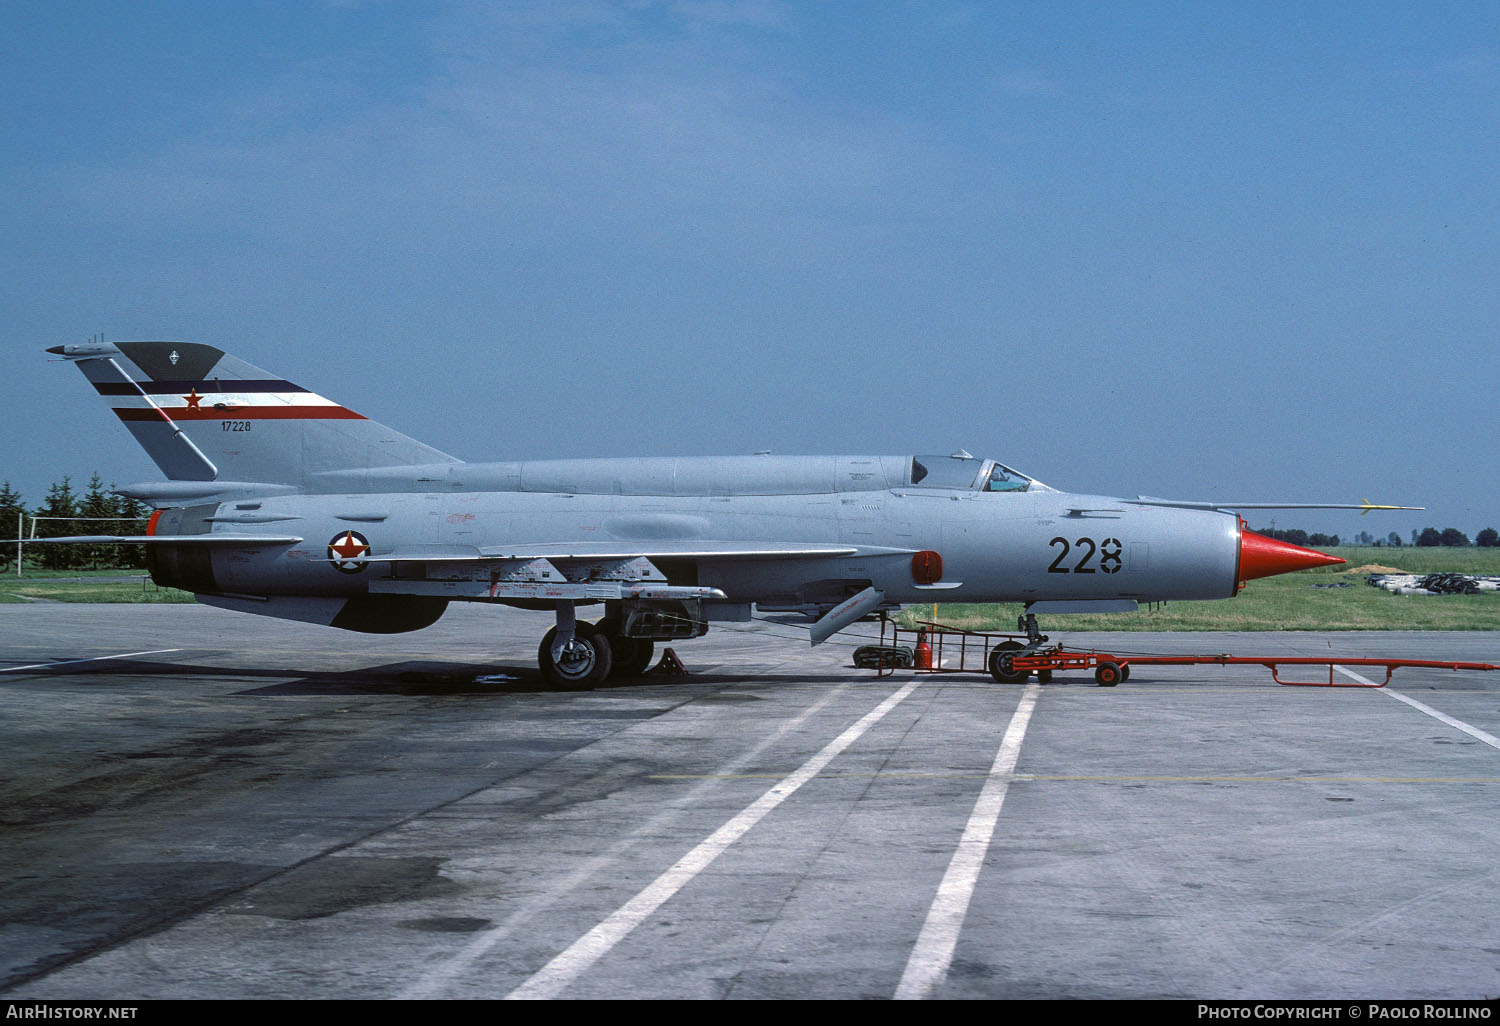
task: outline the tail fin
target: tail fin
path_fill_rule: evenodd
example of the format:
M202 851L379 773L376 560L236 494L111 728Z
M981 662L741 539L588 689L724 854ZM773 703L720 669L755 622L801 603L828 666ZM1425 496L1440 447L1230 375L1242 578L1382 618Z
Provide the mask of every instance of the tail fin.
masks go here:
M58 346L47 351L75 362L168 479L184 481L232 480L304 486L313 475L336 470L461 462L287 381L204 344L147 341Z

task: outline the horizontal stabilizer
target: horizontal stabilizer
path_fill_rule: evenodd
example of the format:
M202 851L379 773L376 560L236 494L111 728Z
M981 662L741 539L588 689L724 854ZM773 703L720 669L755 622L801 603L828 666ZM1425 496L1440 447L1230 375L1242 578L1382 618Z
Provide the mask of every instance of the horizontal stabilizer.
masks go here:
M260 497L295 493L298 489L292 485L237 481L169 481L134 483L111 489L115 494L159 505L170 505L196 501L203 502L210 501L223 502L250 496Z
M273 546L301 543L304 539L300 537L217 533L208 534L131 536L79 536L18 539L25 544L177 544L242 547L247 546ZM3 544L16 544L17 540L13 539Z

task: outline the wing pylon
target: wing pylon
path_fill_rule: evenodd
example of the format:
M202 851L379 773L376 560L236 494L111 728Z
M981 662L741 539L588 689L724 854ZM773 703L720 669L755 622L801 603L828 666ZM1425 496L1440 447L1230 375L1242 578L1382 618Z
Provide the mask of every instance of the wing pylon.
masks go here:
M872 553L869 546L760 544L753 542L708 542L698 540L630 548L617 542L539 544L459 550L450 547L430 549L420 548L361 556L362 561L391 564L391 576L370 581L371 593L425 594L445 597L553 602L633 599L726 601L728 595L718 587L671 583L655 560L797 560L837 558ZM401 565L418 563L420 577L409 576ZM899 555L910 550L880 549Z

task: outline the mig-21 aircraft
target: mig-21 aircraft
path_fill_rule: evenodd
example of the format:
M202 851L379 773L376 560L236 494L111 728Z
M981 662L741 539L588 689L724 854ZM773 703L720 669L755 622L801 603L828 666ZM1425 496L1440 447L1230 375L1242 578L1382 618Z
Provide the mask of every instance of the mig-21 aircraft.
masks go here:
M1343 561L1254 533L1234 510L1290 506L1119 498L1061 492L995 461L969 455L628 458L469 463L448 455L205 344L156 341L96 342L48 349L77 367L168 479L116 489L154 506L145 537L95 536L54 541L143 543L152 580L226 609L371 633L411 632L433 624L454 600L555 610L556 624L539 643L540 670L556 686L574 688L645 671L656 643L702 636L714 621L747 622L753 611L806 614L814 645L857 620L910 602L1021 602L1030 613L1130 610L1142 602L1230 598L1252 579ZM1384 508L1360 506L1295 504L1295 508ZM579 617L588 606L602 612L593 622Z

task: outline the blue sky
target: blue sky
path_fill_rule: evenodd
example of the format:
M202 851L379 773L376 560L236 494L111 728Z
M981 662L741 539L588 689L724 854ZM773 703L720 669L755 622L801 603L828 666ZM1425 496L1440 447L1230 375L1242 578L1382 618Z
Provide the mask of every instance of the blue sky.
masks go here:
M41 350L90 337L207 341L465 459L782 452L910 453L968 448L1069 490L1193 499L1396 502L1430 507L1424 515L1285 514L1279 523L1338 533L1500 525L1495 439L1500 303L1500 8L1493 4L1068 4L677 2L12 3L0 7L0 258L7 478L34 504L61 474L126 482L158 476L78 374Z

